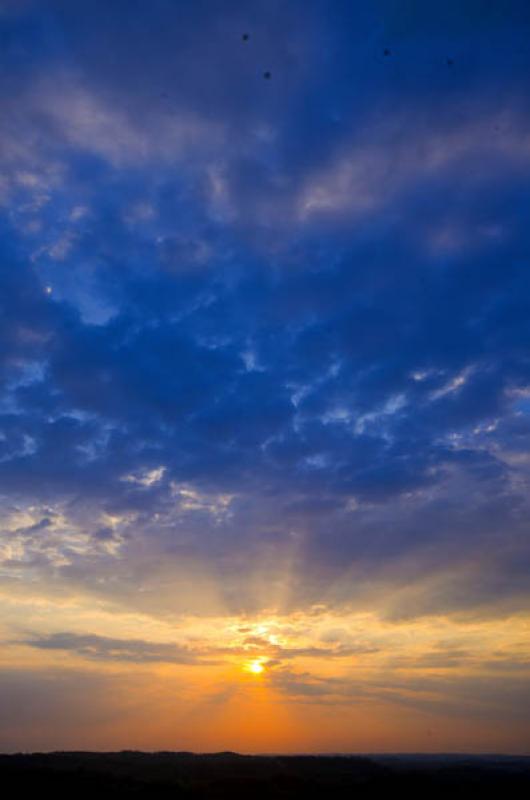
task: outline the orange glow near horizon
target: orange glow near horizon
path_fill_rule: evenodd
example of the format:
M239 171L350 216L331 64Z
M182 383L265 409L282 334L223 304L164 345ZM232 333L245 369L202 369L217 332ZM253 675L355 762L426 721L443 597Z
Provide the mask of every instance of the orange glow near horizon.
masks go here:
M184 749L206 751L229 749L247 752L270 752L459 751L515 750L530 733L515 711L499 721L496 709L506 703L506 679L522 694L530 662L530 618L519 616L497 620L461 619L444 616L394 621L377 614L317 606L307 612L276 613L270 609L263 615L180 616L177 623L161 614L122 611L109 604L94 605L91 597L16 596L0 593L0 608L12 631L34 630L32 637L5 633L0 668L23 684L27 680L40 699L32 716L20 724L20 738L14 735L0 747L43 749ZM51 732L47 721L58 703L69 709L69 716ZM486 718L495 719L495 725L484 725ZM60 676L50 684L50 674Z

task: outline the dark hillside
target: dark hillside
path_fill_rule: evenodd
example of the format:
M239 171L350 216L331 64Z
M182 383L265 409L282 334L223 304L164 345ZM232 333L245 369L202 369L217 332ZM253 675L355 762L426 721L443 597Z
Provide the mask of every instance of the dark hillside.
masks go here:
M137 752L102 753L69 752L61 753L0 756L0 777L4 797L48 795L55 799L120 798L228 798L234 800L252 798L305 798L376 798L391 792L404 792L407 798L462 798L479 797L493 790L502 793L504 797L528 796L530 792L530 759L521 757L403 756L244 756L232 753L202 755L164 752L150 754Z

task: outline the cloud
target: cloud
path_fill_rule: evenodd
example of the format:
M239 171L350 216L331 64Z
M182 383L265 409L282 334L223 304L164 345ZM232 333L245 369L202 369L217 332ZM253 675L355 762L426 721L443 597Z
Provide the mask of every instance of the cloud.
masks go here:
M525 718L520 704L525 703L528 695L528 685L526 679L517 680L508 688L503 680L496 677L471 678L456 675L450 678L431 676L418 678L379 676L378 681L349 679L330 677L325 678L312 676L306 673L297 673L287 668L271 672L271 684L296 702L313 703L377 705L381 701L407 709L413 709L428 714L442 714L453 719L464 718L485 721L494 719L511 720L515 725Z
M156 121L151 117L148 128L144 128L145 120L130 114L84 87L82 83L76 85L71 76L56 75L34 88L31 103L35 114L45 115L56 132L57 141L64 140L66 145L81 151L99 156L115 168L140 168L154 161L181 162L205 147L219 149L223 144L224 134L220 125L211 120L203 120L184 110L170 115L158 112ZM156 139L151 135L153 122L159 128Z
M96 635L83 635L66 632L24 639L22 643L30 647L45 650L59 650L68 651L88 660L127 662L142 664L161 662L183 664L192 664L197 663L197 657L190 649L179 645L149 642L135 639L122 640Z
M166 612L193 603L204 609L299 609L322 601L338 607L372 608L392 619L435 613L500 615L527 608L527 464L528 312L526 189L528 175L527 106L521 78L528 54L512 49L524 8L500 16L498 55L482 48L493 23L470 11L471 25L452 4L437 28L418 6L411 7L405 32L392 2L381 5L384 22L371 39L374 10L338 9L335 17L323 3L285 7L273 21L268 4L236 4L222 19L198 2L178 21L169 4L132 16L123 30L123 6L50 3L44 11L32 3L3 16L16 44L1 55L13 79L1 81L7 112L0 132L6 179L0 277L2 315L0 475L5 519L14 507L29 517L4 535L3 569L19 579L57 580L63 587ZM379 58L384 37L394 38L392 59ZM245 52L238 37L240 27L255 30ZM328 59L319 36L325 35L336 58ZM446 62L448 46L456 53L452 73ZM262 81L265 60L273 78Z
M364 123L367 127L360 133L357 129L347 138L329 165L320 168L316 174L308 176L296 202L297 213L301 220L310 222L311 218L326 214L333 222L343 218L345 223L380 212L389 207L395 209L397 198L413 195L419 183L434 186L443 192L444 186L458 175L460 189L481 186L490 181L496 184L503 172L529 169L530 151L526 133L526 116L517 117L502 108L482 109L473 108L473 117L461 119L457 125L449 121L450 109L438 108L438 126L434 128L430 119L426 126L422 118L425 110L408 109L389 122L386 114ZM486 158L490 161L487 174L474 169L472 165ZM494 136L480 136L485 129L493 132ZM414 130L414 137L410 138L410 130Z

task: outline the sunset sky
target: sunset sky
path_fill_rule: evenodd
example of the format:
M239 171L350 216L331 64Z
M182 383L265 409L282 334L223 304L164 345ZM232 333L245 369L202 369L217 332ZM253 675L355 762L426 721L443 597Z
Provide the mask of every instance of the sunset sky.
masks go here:
M245 752L530 752L530 2L521 0L0 0L0 751L65 749L234 750Z

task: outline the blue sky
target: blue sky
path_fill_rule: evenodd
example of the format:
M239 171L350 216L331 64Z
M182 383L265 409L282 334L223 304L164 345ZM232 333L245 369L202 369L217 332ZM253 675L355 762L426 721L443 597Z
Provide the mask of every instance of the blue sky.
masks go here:
M3 0L0 4L0 457L2 637L15 653L5 666L4 686L11 687L13 663L23 672L22 697L58 674L76 686L101 686L82 659L113 660L166 661L169 638L187 666L197 659L177 636L148 627L199 620L252 620L255 643L222 644L269 660L269 681L289 702L333 693L319 671L288 665L273 640L259 646L259 625L288 625L287 620L320 619L322 641L349 658L352 620L368 615L387 631L449 624L452 634L436 645L445 658L478 624L490 649L457 661L463 677L442 689L446 710L468 688L470 664L482 670L478 704L507 690L487 718L518 725L519 751L528 746L530 726L518 716L528 697L528 653L521 651L528 631L530 551L528 535L530 442L530 110L528 98L530 6L525 2L379 0L369 3L308 1L126 0ZM414 684L388 664L375 681L401 703ZM0 735L4 748L42 741L10 719ZM105 610L108 620L64 618L69 603ZM146 630L134 636L119 615L140 615ZM85 666L38 662L57 653L80 659ZM494 640L504 624L513 634L499 657ZM355 641L358 654L392 646ZM347 706L355 686L350 675L340 696ZM197 656L206 670L214 646L210 643ZM139 744L173 742L167 732ZM502 657L506 673L483 666ZM493 746L518 749L500 734ZM90 745L106 742L97 724ZM193 747L205 740L198 724Z

